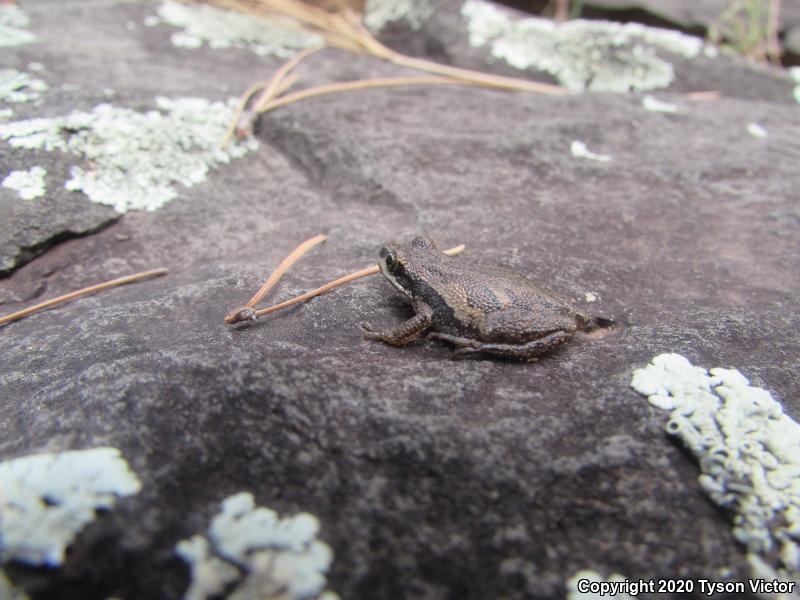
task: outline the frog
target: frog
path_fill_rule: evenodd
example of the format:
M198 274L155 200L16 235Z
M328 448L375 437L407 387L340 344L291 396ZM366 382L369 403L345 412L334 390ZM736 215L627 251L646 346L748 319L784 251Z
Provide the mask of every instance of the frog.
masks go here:
M541 287L520 273L507 267L471 264L441 251L431 238L419 235L410 242L381 246L378 256L378 266L385 279L395 288L409 298L415 315L393 328L378 330L366 322L359 323L365 338L400 347L408 344L428 332L427 338L441 341L454 346L454 357L483 356L500 357L531 362L561 346L579 332L610 324L610 320L593 316L579 309L572 300Z

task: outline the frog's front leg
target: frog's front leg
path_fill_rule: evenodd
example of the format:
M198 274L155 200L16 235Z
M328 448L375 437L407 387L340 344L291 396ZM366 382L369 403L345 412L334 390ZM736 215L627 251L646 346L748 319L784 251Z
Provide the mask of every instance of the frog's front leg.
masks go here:
M412 300L413 308L416 314L411 318L396 327L379 331L374 330L368 323L361 323L360 326L363 332L365 338L384 342L394 346L404 346L415 339L433 324L433 311L431 307L420 299L416 298Z
M524 343L517 344L511 343L492 343L440 333L432 333L427 337L441 340L458 346L453 355L461 357L482 353L530 361L564 343L572 337L572 332L566 331L557 331L543 337Z

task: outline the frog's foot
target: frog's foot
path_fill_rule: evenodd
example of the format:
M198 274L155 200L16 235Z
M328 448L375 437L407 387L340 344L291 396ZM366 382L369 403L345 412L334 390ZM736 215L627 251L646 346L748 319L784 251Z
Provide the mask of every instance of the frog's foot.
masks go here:
M426 303L416 298L411 302L416 314L413 317L393 328L378 331L372 328L370 324L362 321L359 325L363 332L365 338L384 342L394 346L404 346L415 339L433 324L433 311Z
M471 339L437 333L429 335L429 337L442 340L458 346L453 355L458 358L473 356L481 353L528 361L534 361L541 355L561 345L572 337L572 332L558 331L532 341L520 344L506 343L486 343Z
M449 334L438 332L432 332L426 337L429 339L433 339L440 340L453 345L461 349L478 349L482 344L480 341L473 339L451 335Z
M359 324L365 338L384 342L393 346L400 347L404 346L416 339L421 332L431 324L418 315L394 328L382 330L375 330L369 323L363 322Z
M373 340L382 341L389 343L386 332L375 329L370 323L365 321L358 324L358 325L362 332L365 339L369 339Z

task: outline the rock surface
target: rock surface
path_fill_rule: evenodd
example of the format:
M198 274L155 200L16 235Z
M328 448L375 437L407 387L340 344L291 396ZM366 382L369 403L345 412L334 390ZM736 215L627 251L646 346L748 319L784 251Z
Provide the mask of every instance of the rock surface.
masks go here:
M5 459L35 452L110 446L119 448L143 487L78 535L61 569L45 571L11 563L4 570L34 598L181 598L189 586L189 568L173 553L177 542L204 531L222 499L244 489L281 514L314 513L335 556L328 582L342 598L564 598L567 580L582 568L639 578L746 579L751 573L727 515L713 507L697 484L698 466L662 430L666 418L629 387L633 370L661 352L678 352L698 365L735 367L781 400L790 416L800 415L799 203L800 122L787 76L728 58L675 60L676 83L657 97L678 107L674 115L644 110L641 95L587 94L551 98L473 88L403 88L334 95L298 103L265 115L258 128L259 150L225 166L154 213L128 213L96 234L65 241L0 281L1 298L49 296L134 271L165 265L170 275L79 300L0 329L0 456ZM422 340L401 350L362 339L357 322L392 325L410 316L410 307L378 276L249 325L225 327L224 313L246 301L294 245L320 231L330 238L288 272L272 299L282 300L373 262L380 244L425 232L444 246L467 243L463 260L507 264L566 296L599 298L583 307L616 320L617 325L603 337L580 338L533 365L489 360L455 361L448 347ZM282 60L239 49L174 49L166 25L142 26L153 5L105 1L90 4L47 2L25 6L39 41L3 51L19 69L30 61L43 62L51 89L42 107L25 107L25 117L91 109L111 86L115 103L147 110L156 95L224 98L273 73ZM415 33L397 24L383 38L438 59L520 75L508 65L487 66L487 50L469 47L455 1ZM373 59L325 49L297 69L302 85L407 72ZM40 155L0 145L1 160L13 170L40 164ZM606 163L575 157L569 152L573 140L612 158ZM722 88L724 97L712 102L690 102L683 92ZM69 157L48 153L48 172L68 171ZM56 204L39 227L50 227L62 209ZM765 139L747 133L752 122L768 131ZM77 91L58 91L60 81L81 83ZM109 212L85 200L83 211ZM0 229L22 226L18 215Z

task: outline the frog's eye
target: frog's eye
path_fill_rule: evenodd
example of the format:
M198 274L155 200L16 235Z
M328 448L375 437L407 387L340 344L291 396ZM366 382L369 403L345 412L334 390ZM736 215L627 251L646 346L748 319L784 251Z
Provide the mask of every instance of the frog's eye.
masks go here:
M380 252L380 256L384 261L385 266L389 272L393 272L396 268L397 264L397 256L395 251L386 247L383 247Z

